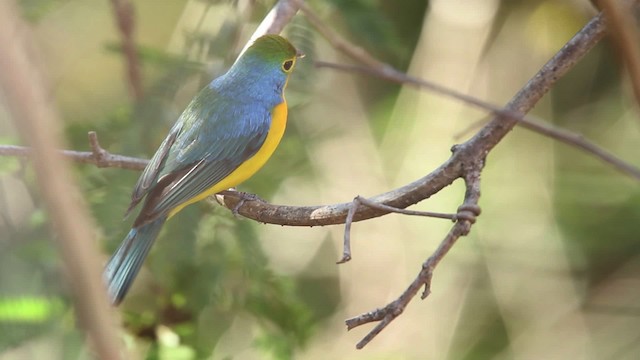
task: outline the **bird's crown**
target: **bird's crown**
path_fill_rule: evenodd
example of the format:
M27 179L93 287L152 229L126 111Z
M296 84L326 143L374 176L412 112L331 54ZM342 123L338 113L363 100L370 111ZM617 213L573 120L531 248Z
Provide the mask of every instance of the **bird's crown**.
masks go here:
M270 63L277 63L281 65L283 71L290 72L295 64L296 59L301 56L301 55L289 41L278 35L271 34L262 36L255 40L253 44L249 47L243 57L257 58L262 61L266 61Z

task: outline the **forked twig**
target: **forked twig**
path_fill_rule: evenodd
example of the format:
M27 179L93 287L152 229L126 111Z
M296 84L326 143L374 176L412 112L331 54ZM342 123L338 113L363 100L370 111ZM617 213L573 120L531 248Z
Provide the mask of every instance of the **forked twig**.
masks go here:
M336 263L339 264L345 263L352 260L350 240L351 228L357 209L361 205L386 213L397 213L406 215L430 217L453 220L457 219L457 214L450 214L403 209L376 202L358 195L353 200L349 208L345 221L345 225L343 245L343 257Z
M357 343L356 348L362 349L396 318L400 315L422 287L425 287L420 299L425 299L431 292L431 281L435 268L448 252L459 238L468 234L475 219L481 213L478 204L480 193L480 176L483 165L482 161L467 167L465 178L466 189L464 202L459 209L458 220L431 256L423 263L420 271L414 280L397 299L385 306L349 319L345 321L348 330L372 322L379 322L361 341Z
M454 148L454 155L439 170L452 162L456 163L458 172L455 177L463 177L466 184L465 200L458 212L463 213L431 257L427 259L417 277L401 295L398 299L384 307L345 321L349 329L371 322L380 322L356 345L359 349L365 346L392 321L403 312L408 303L417 293L420 287L424 285L423 299L431 293L431 280L435 267L451 248L460 236L467 235L479 212L478 201L480 194L480 174L484 164L484 158L507 134L516 125L523 122L524 115L551 87L560 78L571 68L605 35L606 27L602 15L597 15L550 60L541 69L515 96L504 109L495 106L431 83L411 77L383 64L370 63L368 56L360 56L361 52L345 52L346 54L368 66L346 66L324 63L320 65L343 69L347 68L401 83L412 85L459 99L469 104L491 111L496 116L467 142ZM578 141L582 149L610 163L620 170L640 180L640 170L614 157L613 161L600 153L594 153L592 146L584 146L584 142ZM337 49L349 48L348 42L337 35L322 22L315 21L311 22L318 28L333 45ZM555 131L547 131L546 134L557 135ZM537 124L533 122L528 125L535 129ZM309 9L302 8L308 16ZM559 135L558 140L564 139Z

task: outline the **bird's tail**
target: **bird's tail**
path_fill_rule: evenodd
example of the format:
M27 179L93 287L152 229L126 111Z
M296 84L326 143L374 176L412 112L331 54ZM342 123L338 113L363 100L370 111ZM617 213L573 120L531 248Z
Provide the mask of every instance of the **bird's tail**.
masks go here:
M116 305L122 301L141 267L154 241L157 237L167 217L162 217L151 222L138 227L132 228L119 247L110 259L107 264L104 271L103 277L106 281L108 293L113 304Z

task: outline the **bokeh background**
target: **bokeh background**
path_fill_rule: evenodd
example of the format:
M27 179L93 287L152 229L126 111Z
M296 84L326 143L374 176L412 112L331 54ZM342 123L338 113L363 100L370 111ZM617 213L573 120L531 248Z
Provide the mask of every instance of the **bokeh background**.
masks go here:
M638 359L640 347L640 186L635 182L581 152L522 129L515 129L489 156L482 180L482 214L469 237L462 238L436 270L431 295L426 301L414 300L404 313L362 351L354 346L372 327L363 326L347 333L343 320L391 302L405 289L451 226L448 221L392 215L353 225L353 261L338 266L343 227L297 228L266 225L238 217L211 201L190 206L167 224L120 311L124 343L135 359ZM138 101L131 96L120 39L110 2L93 0L20 0L21 11L34 31L71 149L88 150L87 132L94 129L109 152L149 158L190 98L210 80L226 71L273 1L133 0L144 95ZM364 76L313 68L314 59L349 64L299 14L284 32L308 56L299 64L287 92L291 115L285 139L267 166L240 188L275 203L295 205L329 204L381 193L421 177L448 159L450 147L473 135L464 129L487 115L454 100ZM597 12L589 1L575 0L412 0L333 0L308 2L332 28L380 59L412 74L501 106ZM0 359L88 359L92 357L77 322L51 228L29 162L0 156ZM617 50L607 39L578 64L537 106L533 113L559 126L580 133L632 163L640 165L640 119ZM76 164L75 173L97 225L95 240L107 259L129 229L131 220L121 221L138 172ZM463 185L457 183L414 208L453 213L463 198ZM9 116L0 96L0 144L21 144Z

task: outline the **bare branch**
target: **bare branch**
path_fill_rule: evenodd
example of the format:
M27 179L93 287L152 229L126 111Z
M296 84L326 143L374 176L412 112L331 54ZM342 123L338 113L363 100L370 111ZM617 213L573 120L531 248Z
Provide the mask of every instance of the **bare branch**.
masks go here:
M640 169L622 160L579 135L574 134L566 130L556 128L532 116L527 116L515 109L503 108L483 101L476 98L425 80L413 77L397 70L391 66L376 59L365 50L343 38L322 21L309 6L304 5L301 9L311 24L331 43L333 47L366 66L359 65L339 64L317 61L316 66L322 68L330 68L344 71L355 72L374 76L401 84L406 84L431 91L438 94L456 99L468 104L493 113L507 119L520 123L523 127L580 149L610 165L616 169L640 181ZM545 73L539 71L538 75L544 75L548 84L538 87L536 97L540 97L545 94L556 80L553 76L555 72L563 70L556 67L547 67ZM598 15L598 20L594 27L594 35L591 39L591 46L600 40L606 31L602 15ZM640 79L640 50L638 50L638 73ZM625 47L629 49L638 49L634 42ZM575 63L563 63L563 66L573 67ZM568 50L562 51L558 54L567 54Z
M416 216L430 217L443 219L456 220L457 216L456 214L451 214L434 212L420 211L404 209L397 208L383 204L374 202L366 198L358 196L356 198L360 204L376 209L390 213L396 213L405 215Z
M345 221L345 225L343 245L343 257L336 263L339 264L346 263L352 259L350 241L351 228L354 217L360 205L363 205L370 208L378 210L384 213L397 213L407 215L431 217L454 220L458 219L456 214L449 214L430 212L401 209L373 201L357 195L353 200L348 211Z
M578 134L556 127L533 116L525 116L519 112L506 110L499 107L479 100L470 96L459 93L453 90L444 88L439 85L401 73L393 71L381 71L375 68L371 68L358 65L339 64L317 61L316 66L322 68L330 68L338 70L365 74L374 76L398 83L411 85L438 93L490 111L501 117L516 121L520 126L581 150L597 158L621 172L640 181L640 169L626 162ZM479 126L475 122L472 126Z
M57 151L66 157L79 163L92 164L98 167L103 167L120 168L130 170L143 170L149 160L119 155L112 154L103 149L98 159L94 152L86 152L67 150ZM0 156L31 157L33 152L30 148L21 146L5 145L0 145Z
M264 223L292 226L319 226L343 224L352 205L352 202L325 205L307 206L274 205L263 201L248 201L238 209L238 213L243 216ZM417 203L440 191L462 175L459 162L461 159L450 158L449 160L426 176L406 185L369 198L371 201L397 208L404 208ZM361 221L385 215L389 212L369 207L361 207L354 215L353 221ZM228 193L223 199L225 206L231 209L235 207L240 197Z
M454 162L452 169L456 171L456 176L463 176L466 184L465 201L459 209L459 219L433 254L423 265L417 277L401 295L398 299L384 307L345 321L349 329L371 322L380 322L356 346L360 349L365 346L392 321L402 313L410 301L417 293L420 287L424 286L422 298L426 298L431 293L431 281L434 269L455 243L459 237L467 235L479 212L478 201L480 194L480 176L484 163L484 159L497 143L511 130L551 87L555 82L569 71L603 37L606 30L602 15L597 15L559 51L516 95L503 110L502 109L448 89L410 77L386 65L374 64L364 72L391 80L429 89L438 93L460 99L470 104L492 111L496 116L472 138L463 144L455 147L453 156L431 175L437 178L439 170ZM328 40L338 49L348 48L350 44L332 33ZM367 57L360 58L359 52L346 54L365 63L371 63ZM324 24L316 22L316 27L325 34L330 30ZM632 168L631 174L640 180L640 172ZM614 164L620 164L620 160L615 159ZM592 150L591 146L583 146ZM336 42L336 36L341 40ZM530 126L536 128L535 124Z
M605 34L606 28L602 15L598 15L589 21L582 30L578 33L551 59L541 69L515 96L508 104L505 111L519 113L517 117L512 117L496 116L473 137L465 143L456 147L453 156L438 168L426 176L402 187L370 198L372 201L398 208L404 208L422 201L449 185L463 173L460 165L478 156L486 156L500 140L510 132L524 113L529 112L554 83L565 75ZM345 222L351 203L304 207L280 206L257 202L248 202L238 210L241 215L261 222L295 226L312 226L338 224ZM359 209L353 221L359 221L383 215L382 211L370 208ZM237 199L227 196L224 200L227 207L231 208L237 203ZM639 179L638 171L631 167L635 177Z
M58 118L40 71L33 58L34 50L29 31L19 18L16 3L7 1L0 1L0 46L3 50L0 59L0 84L16 126L25 140L32 145L32 155L38 183L53 223L59 235L54 237L64 265L66 274L73 290L78 318L84 326L98 357L102 359L121 359L122 353L117 338L113 315L108 303L98 267L100 263L99 253L95 246L95 228L88 216L89 211L78 201L80 197L68 164L54 149L61 147L62 142L57 122Z
M453 246L460 237L468 234L475 219L480 213L478 205L480 194L480 178L483 162L471 163L465 169L465 176L466 190L464 203L459 208L459 219L431 256L423 263L420 271L416 277L403 293L395 300L384 307L360 315L345 321L348 330L372 322L379 322L355 347L361 349L372 340L397 317L402 314L405 308L423 286L425 287L420 299L424 299L431 293L431 281L435 268Z
M525 128L554 139L560 142L577 148L599 159L619 171L636 179L640 180L640 169L631 164L624 161L603 148L584 138L583 136L561 128L556 127L549 123L537 122L531 119L524 118L519 121L518 125Z
M360 203L358 197L354 198L348 211L347 216L345 220L345 227L343 241L343 255L341 259L336 264L342 264L347 262L351 260L351 251L350 240L351 228L355 214L357 210Z
M463 174L459 165L474 154L487 154L513 127L518 121L508 118L496 117L479 131L473 138L456 148L464 148L464 151L456 151L452 157L428 175L404 186L369 198L373 202L402 209L419 202L438 192ZM508 105L510 111L528 112L553 84L565 74L603 37L606 30L603 19L600 15L595 17L536 74ZM260 222L292 226L317 226L343 224L352 202L314 206L289 206L269 204L263 201L247 201L237 209L240 215ZM130 169L141 169L146 160L129 158L111 154L114 166ZM384 215L386 211L370 208L362 208L354 217L354 221L360 221ZM64 152L80 162L98 164L92 153ZM26 156L28 150L11 146L0 146L0 154L14 155L17 151ZM239 203L240 197L227 193L223 199L225 206L232 209Z

